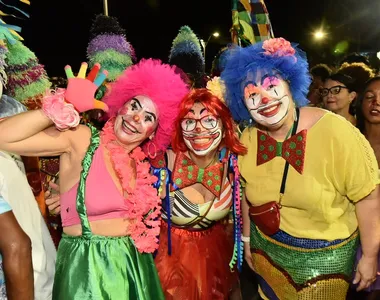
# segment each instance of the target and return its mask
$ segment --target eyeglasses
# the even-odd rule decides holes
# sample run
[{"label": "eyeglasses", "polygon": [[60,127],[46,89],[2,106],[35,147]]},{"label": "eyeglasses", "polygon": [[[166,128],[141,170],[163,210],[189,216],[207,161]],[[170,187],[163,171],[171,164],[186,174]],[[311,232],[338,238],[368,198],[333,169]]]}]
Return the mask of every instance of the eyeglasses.
[{"label": "eyeglasses", "polygon": [[201,125],[204,129],[208,130],[213,129],[217,126],[218,122],[217,118],[211,115],[209,115],[199,119],[190,118],[186,118],[182,119],[181,123],[181,127],[183,131],[193,131],[196,127],[196,126],[199,121]]},{"label": "eyeglasses", "polygon": [[336,95],[340,93],[341,89],[348,89],[347,87],[343,86],[334,86],[330,88],[321,88],[320,87],[319,92],[322,97],[326,97],[330,92],[332,95]]}]

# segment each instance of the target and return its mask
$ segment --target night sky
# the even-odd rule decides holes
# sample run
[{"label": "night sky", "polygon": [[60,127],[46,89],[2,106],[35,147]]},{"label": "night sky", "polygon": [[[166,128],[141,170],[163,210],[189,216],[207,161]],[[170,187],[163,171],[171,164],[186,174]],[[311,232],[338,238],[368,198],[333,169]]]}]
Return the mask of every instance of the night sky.
[{"label": "night sky", "polygon": [[[304,0],[266,0],[275,36],[284,37],[291,41],[300,43],[300,47],[306,51],[312,64],[323,62],[333,63],[340,60],[345,53],[333,56],[333,52],[339,42],[348,42],[346,53],[353,51],[380,51],[380,0],[324,0],[320,1]],[[108,0],[109,15],[117,17],[122,27],[126,29],[126,36],[135,48],[138,58],[153,57],[167,61],[172,42],[182,25],[189,25],[197,35],[205,40],[215,31],[220,32],[221,38],[211,40],[207,47],[206,58],[208,68],[218,50],[230,42],[231,12],[231,0],[197,0],[183,1],[161,0]],[[31,0],[31,6],[21,6],[30,13],[30,19],[19,21],[12,19],[4,19],[7,23],[18,24],[23,27],[22,36],[26,39],[24,43],[34,51],[51,76],[64,76],[63,67],[67,64],[79,67],[80,62],[86,60],[86,49],[89,37],[89,30],[95,14],[103,13],[103,0],[69,0],[63,1]],[[324,42],[317,42],[313,39],[312,32],[319,28],[322,23],[329,36]]]}]

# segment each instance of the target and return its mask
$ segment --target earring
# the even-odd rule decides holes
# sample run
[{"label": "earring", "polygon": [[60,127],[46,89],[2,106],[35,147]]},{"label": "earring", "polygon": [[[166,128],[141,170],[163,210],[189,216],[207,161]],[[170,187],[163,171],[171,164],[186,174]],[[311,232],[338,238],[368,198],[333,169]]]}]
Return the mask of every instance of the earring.
[{"label": "earring", "polygon": [[[149,142],[147,148],[148,155],[150,159],[152,159],[156,158],[157,154],[157,148],[154,142]],[[151,152],[150,149],[153,144],[154,148],[154,154],[153,156]]]}]

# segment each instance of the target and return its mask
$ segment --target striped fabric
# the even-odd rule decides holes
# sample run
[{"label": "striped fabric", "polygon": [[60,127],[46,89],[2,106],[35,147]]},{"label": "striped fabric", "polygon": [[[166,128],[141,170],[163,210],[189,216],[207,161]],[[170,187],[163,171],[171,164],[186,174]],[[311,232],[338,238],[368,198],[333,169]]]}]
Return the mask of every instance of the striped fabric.
[{"label": "striped fabric", "polygon": [[[232,203],[232,188],[230,182],[226,179],[223,186],[220,199],[214,199],[216,201],[199,204],[192,203],[184,194],[181,189],[170,193],[170,201],[172,217],[171,218],[172,223],[180,227],[193,222],[200,218],[202,218],[209,208],[209,205],[213,205],[206,215],[201,221],[192,227],[196,229],[206,229],[213,225],[214,222],[224,218],[229,213]],[[164,209],[166,205],[163,205],[162,218],[167,221],[167,214]]]}]

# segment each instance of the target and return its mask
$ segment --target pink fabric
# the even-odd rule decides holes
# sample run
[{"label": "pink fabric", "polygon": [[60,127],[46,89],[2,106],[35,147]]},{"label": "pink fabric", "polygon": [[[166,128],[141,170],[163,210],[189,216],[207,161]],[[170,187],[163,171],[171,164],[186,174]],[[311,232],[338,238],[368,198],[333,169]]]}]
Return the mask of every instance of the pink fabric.
[{"label": "pink fabric", "polygon": [[78,126],[80,121],[80,118],[78,113],[75,109],[73,105],[65,102],[65,90],[60,88],[55,91],[48,91],[43,100],[42,105],[42,109],[46,116],[52,120],[55,124],[57,129],[62,131],[71,128]]},{"label": "pink fabric", "polygon": [[[102,146],[99,146],[94,155],[90,169],[86,184],[85,201],[89,221],[118,218],[122,218],[125,214],[125,208],[124,199],[120,193],[106,167],[103,156],[103,150]],[[65,193],[61,194],[61,215],[63,227],[80,224],[80,220],[76,208],[76,199],[78,183]]]}]

